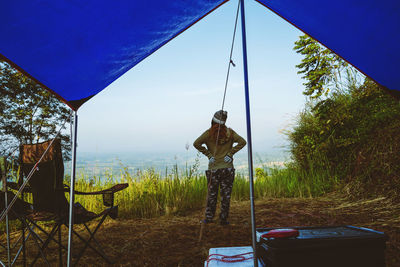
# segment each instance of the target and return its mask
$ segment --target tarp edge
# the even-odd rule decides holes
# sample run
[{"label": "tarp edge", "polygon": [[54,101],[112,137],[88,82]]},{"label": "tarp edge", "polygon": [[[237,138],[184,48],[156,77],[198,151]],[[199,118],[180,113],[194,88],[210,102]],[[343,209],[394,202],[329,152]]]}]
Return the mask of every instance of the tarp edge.
[{"label": "tarp edge", "polygon": [[9,64],[20,72],[34,81],[42,87],[47,90],[51,93],[57,98],[64,103],[73,110],[76,111],[77,111],[80,105],[78,106],[76,106],[71,103],[65,99],[57,93],[41,82],[35,78],[26,71],[11,60],[7,58],[7,57],[0,53],[0,60],[3,60]]},{"label": "tarp edge", "polygon": [[[164,42],[155,49],[149,54],[144,57],[133,66],[127,70],[121,75],[112,80],[107,86],[95,94],[87,98],[83,98],[87,100],[84,101],[86,101],[101,92],[110,85],[125,74],[127,72],[135,67],[154,53],[156,52],[171,41],[177,37],[191,27],[200,21],[207,16],[220,7],[226,3],[230,1],[231,0],[224,0],[224,1],[205,14],[201,17],[185,28],[176,34],[171,38]],[[78,101],[80,100],[76,100],[74,101]]]},{"label": "tarp edge", "polygon": [[391,89],[383,85],[365,73],[356,66],[347,60],[339,54],[337,52],[326,45],[318,39],[301,28],[293,23],[285,17],[267,5],[263,3],[258,0],[255,0],[256,2],[265,7],[280,17],[305,34],[309,35],[312,38],[316,40],[321,44],[330,50],[345,61],[356,69],[361,73],[373,81],[378,85],[385,91],[393,97],[399,100],[400,100],[400,92],[397,92],[397,90]]}]

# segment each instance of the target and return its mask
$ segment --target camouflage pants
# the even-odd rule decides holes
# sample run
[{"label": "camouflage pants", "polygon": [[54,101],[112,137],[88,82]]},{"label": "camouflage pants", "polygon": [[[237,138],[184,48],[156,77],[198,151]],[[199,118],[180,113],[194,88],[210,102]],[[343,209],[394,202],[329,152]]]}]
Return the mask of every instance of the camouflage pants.
[{"label": "camouflage pants", "polygon": [[224,169],[211,170],[207,170],[206,173],[208,185],[208,196],[206,210],[206,219],[210,220],[214,217],[216,209],[217,199],[219,188],[221,188],[220,194],[221,196],[221,205],[220,220],[227,220],[229,214],[230,200],[233,184],[235,173],[235,168],[222,168]]}]

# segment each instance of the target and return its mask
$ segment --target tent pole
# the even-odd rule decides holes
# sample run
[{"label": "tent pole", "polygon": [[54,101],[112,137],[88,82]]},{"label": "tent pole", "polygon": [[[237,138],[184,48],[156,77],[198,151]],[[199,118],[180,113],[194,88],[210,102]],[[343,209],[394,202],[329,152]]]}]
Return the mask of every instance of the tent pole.
[{"label": "tent pole", "polygon": [[245,17],[244,0],[239,0],[241,9],[241,19],[242,37],[243,59],[244,79],[245,93],[246,111],[247,133],[248,162],[249,173],[250,191],[251,214],[252,234],[252,244],[254,256],[254,266],[258,267],[258,262],[256,252],[256,231],[255,220],[254,197],[254,193],[253,170],[252,147],[251,128],[250,111],[249,92],[248,75],[247,52],[246,34],[245,23]]},{"label": "tent pole", "polygon": [[70,186],[69,217],[69,221],[68,244],[68,248],[67,265],[68,267],[72,266],[71,261],[72,263],[72,240],[74,216],[74,211],[73,213],[74,207],[74,190],[75,184],[76,162],[76,156],[77,138],[77,134],[78,118],[77,111],[73,111],[73,115],[74,119],[73,123],[72,150],[71,169]]},{"label": "tent pole", "polygon": [[[10,240],[9,225],[9,221],[8,214],[6,214],[6,226],[7,244],[7,254],[8,266],[11,266],[11,262],[10,245]],[[6,186],[6,178],[4,179],[5,191],[4,189],[5,197],[5,207],[9,206],[8,205],[7,187]]]},{"label": "tent pole", "polygon": [[[7,258],[8,266],[11,266],[11,262],[10,245],[10,240],[9,225],[9,221],[8,214],[7,212],[5,216],[6,225],[6,229],[7,249]],[[8,202],[7,187],[7,178],[6,174],[7,170],[6,163],[6,159],[4,159],[4,173],[2,173],[2,182],[3,186],[2,191],[4,192],[5,210],[8,206]],[[0,263],[4,266],[3,262],[0,261]]]},{"label": "tent pole", "polygon": [[[0,162],[4,167],[4,170],[1,169],[1,164],[0,167],[0,176],[2,184],[1,192],[4,193],[4,197],[5,211],[8,207],[7,184],[7,167],[6,158],[0,158],[3,162],[4,163]],[[10,240],[9,225],[9,221],[8,214],[7,212],[5,216],[6,230],[7,252],[7,260],[8,266],[11,266],[10,261],[11,263],[10,248]],[[0,261],[0,265],[2,266],[6,266],[1,260]]]}]

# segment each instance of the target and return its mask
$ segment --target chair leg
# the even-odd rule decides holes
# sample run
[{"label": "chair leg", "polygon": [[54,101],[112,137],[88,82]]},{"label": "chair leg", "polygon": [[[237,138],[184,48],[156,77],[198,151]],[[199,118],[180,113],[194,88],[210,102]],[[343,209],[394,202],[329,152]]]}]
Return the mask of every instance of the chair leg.
[{"label": "chair leg", "polygon": [[93,239],[92,240],[96,243],[97,247],[97,248],[100,252],[101,253],[104,255],[105,255],[105,253],[102,248],[102,247],[99,242],[95,238],[93,234],[90,230],[88,226],[84,223],[84,225],[86,229],[91,236],[93,235]]},{"label": "chair leg", "polygon": [[59,252],[59,266],[61,267],[63,266],[62,259],[63,255],[62,254],[62,234],[61,232],[62,228],[62,224],[59,225],[58,234],[58,238],[59,244],[58,248]]},{"label": "chair leg", "polygon": [[[21,241],[21,245],[18,250],[14,257],[14,259],[12,261],[11,266],[15,266],[14,265],[19,257],[20,254],[23,253],[23,248],[22,241]],[[26,242],[29,238],[31,234],[30,232],[26,235],[25,240]],[[16,243],[15,243],[12,249],[16,248],[17,247],[18,243]],[[19,239],[18,238],[18,242],[21,240],[22,235],[21,235]]]},{"label": "chair leg", "polygon": [[[90,248],[96,253],[104,259],[107,263],[112,264],[112,262],[107,256],[92,245],[91,244],[87,244],[89,248]],[[74,230],[73,231],[73,232],[82,242],[86,244],[87,243],[87,239],[86,239],[80,235]],[[82,256],[81,254],[80,258]]]},{"label": "chair leg", "polygon": [[[43,233],[45,234],[48,239],[50,237],[49,233],[48,233],[41,227],[37,224],[35,222],[31,221],[32,224],[36,227]],[[52,237],[51,238],[51,239],[65,250],[67,250],[67,248],[63,245],[56,239]]]},{"label": "chair leg", "polygon": [[23,266],[26,267],[26,249],[25,244],[26,246],[25,239],[25,232],[24,221],[23,219],[19,220],[21,221],[22,233],[22,248],[23,262]]},{"label": "chair leg", "polygon": [[42,238],[38,235],[36,233],[35,230],[35,226],[34,224],[31,228],[29,225],[30,224],[27,224],[28,228],[29,226],[30,228],[29,232],[31,232],[35,233],[36,235],[35,235],[38,241],[43,245],[44,242]]},{"label": "chair leg", "polygon": [[[41,248],[39,245],[39,251],[31,264],[31,266],[35,266],[34,265],[42,252],[46,249],[51,240],[55,240],[54,239],[53,235],[54,236],[56,232],[58,227],[59,227],[59,224],[56,224],[51,231],[48,238],[46,240],[43,244]],[[37,233],[33,233],[34,236]]]},{"label": "chair leg", "polygon": [[106,214],[104,214],[102,218],[98,224],[93,232],[92,234],[91,232],[89,239],[87,240],[84,239],[78,234],[74,231],[73,231],[85,244],[85,245],[80,252],[74,264],[74,266],[77,266],[78,261],[79,261],[87,247],[89,247],[93,250],[105,260],[108,264],[112,264],[112,261],[104,254],[103,254],[91,245],[90,246],[90,242],[93,238],[95,234],[104,221],[108,214],[107,212]]},{"label": "chair leg", "polygon": [[11,250],[15,249],[19,244],[20,243],[22,243],[21,239],[22,241],[22,232],[21,230],[21,234],[16,241],[12,244],[11,245]]},{"label": "chair leg", "polygon": [[[39,256],[40,254],[47,265],[48,266],[50,267],[50,265],[44,253],[44,249],[42,249],[40,244],[39,244],[38,240],[35,235],[31,235],[33,236],[33,239],[37,246],[39,250]],[[34,261],[31,265],[32,266],[34,265]],[[35,257],[38,258],[38,255]],[[35,260],[36,262],[36,259]]]},{"label": "chair leg", "polygon": [[[20,219],[22,227],[22,247],[23,261],[23,265],[26,266],[26,240],[28,239],[29,235],[32,235],[34,241],[39,249],[39,252],[37,256],[38,258],[40,254],[49,267],[50,266],[44,254],[40,244],[39,241],[43,241],[37,235],[30,227],[30,226],[24,219]],[[28,234],[26,238],[25,237],[25,229],[26,229],[28,230]],[[18,256],[20,252],[19,250],[18,254]]]}]

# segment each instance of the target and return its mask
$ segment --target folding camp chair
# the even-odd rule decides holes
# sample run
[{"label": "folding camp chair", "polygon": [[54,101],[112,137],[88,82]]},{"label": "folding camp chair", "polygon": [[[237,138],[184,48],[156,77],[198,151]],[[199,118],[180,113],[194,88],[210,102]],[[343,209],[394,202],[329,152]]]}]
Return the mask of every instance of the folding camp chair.
[{"label": "folding camp chair", "polygon": [[[7,266],[21,265],[26,266],[26,247],[25,245],[28,239],[32,238],[31,240],[34,242],[39,250],[39,254],[47,264],[48,263],[45,257],[41,248],[44,242],[40,237],[35,231],[35,227],[30,224],[26,218],[31,212],[31,207],[29,203],[25,202],[18,198],[10,210],[6,219],[6,227],[8,227],[8,222],[13,221],[19,221],[21,226],[20,229],[20,233],[19,237],[15,237],[13,242],[10,238],[8,230],[6,232],[6,244],[2,244],[1,246],[3,249],[7,259],[2,261],[0,259],[0,266],[2,263]],[[8,191],[9,192],[1,192],[0,197],[0,210],[5,210],[5,199],[8,202],[16,196],[13,193]],[[17,262],[18,258],[22,253],[22,262]]]},{"label": "folding camp chair", "polygon": [[[63,184],[64,168],[60,139],[55,139],[48,151],[43,157],[41,163],[38,164],[35,172],[29,180],[29,189],[33,196],[33,206],[34,212],[26,218],[40,230],[44,230],[36,223],[40,221],[54,221],[54,225],[40,248],[44,251],[48,246],[51,240],[55,242],[59,245],[59,263],[62,267],[62,249],[66,248],[62,245],[61,234],[61,229],[62,225],[69,226],[69,204],[65,196],[65,192],[69,192],[69,187]],[[86,210],[83,206],[78,203],[74,203],[74,224],[83,224],[89,235],[88,240],[74,230],[72,231],[80,240],[84,242],[84,246],[75,258],[74,266],[76,265],[88,247],[104,259],[107,263],[111,264],[111,260],[106,255],[94,236],[108,215],[115,220],[118,214],[118,206],[114,204],[114,193],[126,188],[129,184],[118,184],[108,189],[96,192],[83,192],[75,191],[75,194],[90,195],[103,194],[103,203],[107,208],[102,212],[98,214]],[[28,145],[22,145],[20,148],[20,163],[23,174],[26,175],[34,168],[36,164],[51,143],[51,140],[43,143]],[[101,218],[93,230],[90,230],[87,223],[97,218]],[[39,252],[30,265],[34,265],[39,256]],[[58,239],[56,240],[55,236],[58,232]],[[95,245],[91,241],[94,241]]]},{"label": "folding camp chair", "polygon": [[[22,253],[23,256],[22,263],[24,267],[26,264],[26,259],[25,244],[29,237],[32,236],[34,242],[39,248],[39,252],[46,263],[47,261],[39,247],[43,244],[43,240],[34,232],[34,228],[27,222],[26,217],[31,213],[32,209],[31,204],[24,201],[17,197],[16,200],[5,218],[6,236],[6,244],[1,244],[1,246],[4,250],[8,260],[0,261],[1,265],[13,266],[17,264],[17,260]],[[1,212],[5,211],[8,206],[14,198],[15,196],[9,189],[10,187],[15,188],[17,183],[7,181],[7,162],[5,157],[0,157],[0,173],[2,188],[0,195],[0,208]],[[9,230],[9,221],[19,221],[21,225],[21,235],[17,238],[15,242],[11,242]],[[17,252],[13,253],[16,248],[18,248]]]}]

